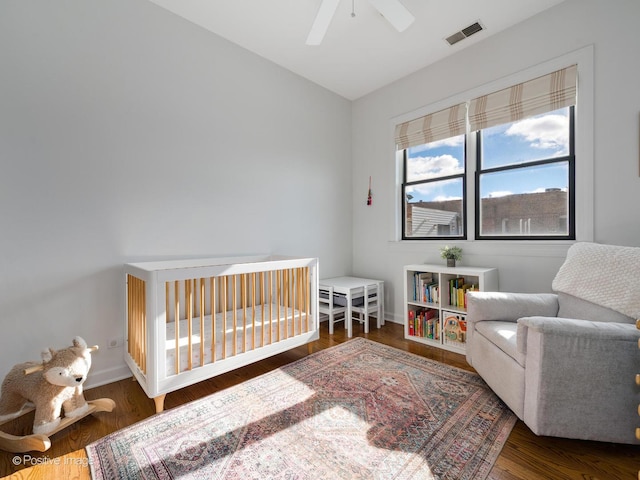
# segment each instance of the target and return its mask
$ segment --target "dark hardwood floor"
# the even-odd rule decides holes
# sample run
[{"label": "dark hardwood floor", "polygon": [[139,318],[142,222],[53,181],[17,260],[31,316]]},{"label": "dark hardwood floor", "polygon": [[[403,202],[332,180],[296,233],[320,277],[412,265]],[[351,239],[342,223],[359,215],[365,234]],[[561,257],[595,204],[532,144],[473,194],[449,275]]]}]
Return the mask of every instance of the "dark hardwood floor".
[{"label": "dark hardwood floor", "polygon": [[[577,479],[592,480],[637,479],[640,466],[640,447],[535,436],[522,422],[518,421],[506,443],[491,473],[491,478],[495,480]],[[53,446],[45,453],[16,454],[0,451],[0,476],[18,479],[89,479],[90,475],[84,447],[105,435],[153,415],[155,411],[154,402],[146,396],[138,384],[129,379],[85,391],[86,399],[109,397],[116,402],[116,409],[110,413],[100,413],[88,417],[51,437]],[[255,364],[247,366],[167,395],[164,407],[168,409],[239,383],[317,351],[346,341],[343,328],[338,327],[331,337],[324,322],[320,339],[308,346],[297,348]],[[354,324],[354,334],[464,369],[472,370],[466,362],[464,356],[412,342],[403,338],[402,326],[390,322],[379,330],[374,327],[368,335],[363,334],[360,326]],[[16,436],[30,433],[33,413],[2,428]]]}]

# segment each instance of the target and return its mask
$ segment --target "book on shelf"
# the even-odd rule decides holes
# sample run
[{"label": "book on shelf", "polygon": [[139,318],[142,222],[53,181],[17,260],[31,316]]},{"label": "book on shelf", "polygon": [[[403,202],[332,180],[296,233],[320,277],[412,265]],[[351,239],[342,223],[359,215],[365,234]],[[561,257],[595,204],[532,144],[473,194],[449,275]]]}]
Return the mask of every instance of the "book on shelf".
[{"label": "book on shelf", "polygon": [[408,329],[409,335],[437,340],[440,340],[440,333],[441,329],[438,314],[438,310],[426,308],[417,310],[409,309],[408,312]]},{"label": "book on shelf", "polygon": [[449,280],[449,303],[451,306],[465,308],[467,307],[467,299],[466,295],[468,291],[478,291],[478,287],[477,284],[471,283],[465,283],[465,277],[459,277],[457,278],[453,278]]},{"label": "book on shelf", "polygon": [[439,303],[439,286],[437,281],[434,277],[432,273],[426,272],[414,272],[413,291],[413,300],[426,303]]}]

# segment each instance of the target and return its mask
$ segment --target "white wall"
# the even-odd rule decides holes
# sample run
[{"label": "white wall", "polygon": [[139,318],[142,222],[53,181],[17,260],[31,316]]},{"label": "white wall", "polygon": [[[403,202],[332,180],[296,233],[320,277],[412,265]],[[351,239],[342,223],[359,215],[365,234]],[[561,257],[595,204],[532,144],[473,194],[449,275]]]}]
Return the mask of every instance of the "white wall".
[{"label": "white wall", "polygon": [[[99,344],[90,381],[95,384],[125,374],[121,348],[106,349],[106,340],[121,334],[124,303],[120,274],[122,263],[153,258],[268,252],[319,256],[322,277],[352,272],[386,280],[388,316],[402,319],[402,265],[427,261],[439,262],[439,242],[394,242],[392,232],[396,201],[391,119],[524,70],[589,45],[594,46],[595,86],[594,158],[595,241],[640,246],[638,151],[640,101],[637,20],[640,16],[640,1],[572,0],[351,103],[143,0],[3,0],[0,4],[0,275],[0,376],[19,361],[39,358],[41,348],[66,346],[75,334]],[[498,266],[503,290],[546,291],[567,249],[565,244],[538,247],[466,242],[463,264]],[[373,178],[373,206],[365,206],[369,175]]]},{"label": "white wall", "polygon": [[[386,283],[387,316],[402,321],[402,266],[409,263],[440,262],[439,249],[445,242],[397,242],[393,234],[397,202],[392,119],[518,73],[567,54],[593,46],[594,93],[593,139],[581,139],[583,147],[592,150],[594,162],[593,197],[595,201],[592,238],[597,242],[635,246],[640,246],[640,214],[637,207],[640,203],[639,153],[640,77],[639,46],[636,24],[640,14],[640,3],[636,0],[617,0],[613,2],[598,0],[568,0],[558,6],[459,52],[448,58],[354,102],[353,109],[353,193],[354,241],[353,272],[364,276],[384,279]],[[567,243],[533,246],[529,243],[484,243],[469,241],[460,243],[464,251],[463,265],[499,267],[501,289],[526,292],[549,291],[551,282],[566,253]],[[375,198],[373,207],[366,207],[364,200],[369,175],[373,176]]]},{"label": "white wall", "polygon": [[349,273],[351,262],[350,205],[351,103],[144,0],[3,0],[0,6],[0,216],[2,223],[0,238],[0,376],[17,362],[39,359],[42,348],[67,346],[76,334],[99,346],[89,383],[101,383],[127,373],[120,348],[106,349],[107,340],[123,334],[124,299],[121,271],[124,262],[180,256],[274,253],[320,257],[322,276]]}]

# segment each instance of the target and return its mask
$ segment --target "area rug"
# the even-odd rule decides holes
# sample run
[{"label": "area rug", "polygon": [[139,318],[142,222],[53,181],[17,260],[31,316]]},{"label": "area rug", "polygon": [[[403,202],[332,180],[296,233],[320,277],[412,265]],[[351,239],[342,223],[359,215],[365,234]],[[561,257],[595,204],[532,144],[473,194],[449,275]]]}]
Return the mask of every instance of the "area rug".
[{"label": "area rug", "polygon": [[320,351],[281,368],[198,400],[156,415],[105,437],[86,447],[93,479],[192,479],[259,480],[454,479],[482,480],[487,477],[516,420],[514,414],[505,406],[476,374],[361,338],[355,338],[345,343]]}]

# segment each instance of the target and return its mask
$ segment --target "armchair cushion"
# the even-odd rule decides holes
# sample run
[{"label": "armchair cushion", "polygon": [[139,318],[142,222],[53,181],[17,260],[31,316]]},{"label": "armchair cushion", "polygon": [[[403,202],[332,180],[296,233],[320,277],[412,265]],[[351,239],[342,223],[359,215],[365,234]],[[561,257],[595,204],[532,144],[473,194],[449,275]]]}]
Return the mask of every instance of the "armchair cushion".
[{"label": "armchair cushion", "polygon": [[625,323],[630,324],[635,323],[635,319],[611,309],[565,293],[558,292],[558,305],[559,303],[558,317],[580,319],[594,321],[617,323]]},{"label": "armchair cushion", "polygon": [[[467,300],[468,308],[473,308],[475,314],[468,320],[472,321],[483,320],[481,321],[494,320],[516,322],[520,317],[536,315],[556,316],[559,308],[556,294],[542,294],[520,293],[498,292],[481,292],[471,291],[467,293]],[[473,307],[468,306],[473,303]]]},{"label": "armchair cushion", "polygon": [[476,334],[481,334],[493,344],[499,348],[506,354],[518,362],[521,366],[525,366],[526,355],[518,351],[516,340],[516,336],[519,323],[499,321],[484,321],[476,323]]}]

